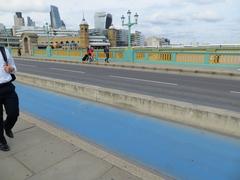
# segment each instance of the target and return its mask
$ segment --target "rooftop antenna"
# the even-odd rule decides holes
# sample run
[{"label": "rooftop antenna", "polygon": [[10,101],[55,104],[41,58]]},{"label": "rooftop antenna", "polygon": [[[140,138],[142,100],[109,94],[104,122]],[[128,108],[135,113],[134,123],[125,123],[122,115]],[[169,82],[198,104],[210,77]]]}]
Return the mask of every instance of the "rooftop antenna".
[{"label": "rooftop antenna", "polygon": [[83,13],[83,21],[85,21],[84,12]]}]

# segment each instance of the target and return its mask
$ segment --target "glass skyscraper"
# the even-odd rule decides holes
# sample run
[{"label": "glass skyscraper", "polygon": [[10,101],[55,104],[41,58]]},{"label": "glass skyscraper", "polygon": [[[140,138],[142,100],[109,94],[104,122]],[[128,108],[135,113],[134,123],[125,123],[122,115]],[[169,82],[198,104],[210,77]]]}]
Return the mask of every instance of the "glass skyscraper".
[{"label": "glass skyscraper", "polygon": [[95,29],[105,29],[106,15],[106,13],[104,12],[96,12],[94,16],[94,21]]},{"label": "glass skyscraper", "polygon": [[111,14],[107,14],[106,17],[106,22],[105,29],[109,29],[109,28],[112,24],[112,15]]},{"label": "glass skyscraper", "polygon": [[15,16],[14,17],[14,26],[18,27],[23,26],[25,26],[24,18],[22,16],[22,12],[16,12]]},{"label": "glass skyscraper", "polygon": [[27,20],[27,26],[35,26],[35,23],[28,15]]},{"label": "glass skyscraper", "polygon": [[99,29],[104,30],[102,29],[107,29],[111,26],[112,22],[112,15],[110,14],[106,14],[106,12],[96,12],[94,16],[94,21],[95,29]]},{"label": "glass skyscraper", "polygon": [[57,29],[62,28],[63,24],[64,24],[60,17],[59,11],[57,7],[52,5],[50,7],[50,14],[51,26],[53,29]]}]

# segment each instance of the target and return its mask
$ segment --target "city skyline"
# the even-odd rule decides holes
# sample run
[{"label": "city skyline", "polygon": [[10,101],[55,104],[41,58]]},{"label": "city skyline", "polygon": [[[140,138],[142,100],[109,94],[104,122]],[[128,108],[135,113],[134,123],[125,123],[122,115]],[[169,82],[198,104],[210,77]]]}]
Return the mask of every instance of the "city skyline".
[{"label": "city skyline", "polygon": [[[126,11],[130,9],[133,15],[136,11],[139,15],[139,24],[132,29],[133,31],[137,30],[148,36],[154,35],[169,38],[174,43],[208,43],[240,43],[240,34],[239,29],[240,13],[238,13],[238,8],[240,4],[237,0],[218,0],[217,2],[212,0],[171,0],[167,1],[157,0],[152,0],[148,1],[144,0],[139,0],[137,4],[132,0],[123,0],[119,2],[115,0],[107,0],[103,3],[98,1],[93,0],[92,5],[91,6],[83,1],[73,0],[69,0],[67,4],[62,0],[40,0],[36,2],[28,0],[23,1],[19,0],[12,0],[8,1],[4,0],[0,0],[1,4],[0,11],[0,23],[2,23],[8,27],[12,27],[13,23],[13,17],[14,13],[19,11],[23,13],[23,17],[25,18],[29,15],[36,23],[36,25],[41,26],[46,22],[50,22],[49,14],[50,10],[50,5],[54,5],[58,7],[62,18],[65,20],[66,27],[69,29],[77,29],[81,21],[83,12],[84,12],[86,21],[90,24],[90,28],[94,28],[94,13],[100,11],[110,12],[113,16],[113,25],[118,28],[123,28],[121,25],[121,15],[127,16]],[[134,8],[128,8],[132,3]],[[79,6],[74,6],[74,4],[79,4]]]}]

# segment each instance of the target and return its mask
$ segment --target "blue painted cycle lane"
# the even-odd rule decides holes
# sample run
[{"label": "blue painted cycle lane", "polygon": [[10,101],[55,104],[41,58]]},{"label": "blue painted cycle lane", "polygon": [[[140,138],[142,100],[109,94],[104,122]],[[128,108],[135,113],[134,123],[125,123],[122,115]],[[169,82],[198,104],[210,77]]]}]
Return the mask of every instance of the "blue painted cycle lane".
[{"label": "blue painted cycle lane", "polygon": [[240,180],[240,139],[236,139],[181,125],[141,115],[100,104],[62,95],[52,92],[20,84],[16,84],[16,88],[20,98],[20,103],[21,111],[29,113],[42,120],[55,125],[103,147],[107,150],[116,153],[125,158],[132,160],[161,173],[168,175],[177,179],[204,179],[219,180],[223,179]]}]

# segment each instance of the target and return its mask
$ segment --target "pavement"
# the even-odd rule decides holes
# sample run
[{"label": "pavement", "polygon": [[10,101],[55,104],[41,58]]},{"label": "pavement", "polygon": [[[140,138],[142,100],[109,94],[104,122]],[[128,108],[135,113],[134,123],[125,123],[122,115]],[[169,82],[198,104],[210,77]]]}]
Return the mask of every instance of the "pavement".
[{"label": "pavement", "polygon": [[141,179],[124,170],[123,170],[108,162],[87,152],[79,147],[68,142],[59,137],[56,136],[39,127],[35,124],[27,121],[21,117],[16,124],[14,128],[15,139],[7,139],[9,145],[11,149],[9,152],[0,151],[0,180],[50,180],[54,179],[61,180],[77,180],[75,179],[84,180],[141,180]]}]

